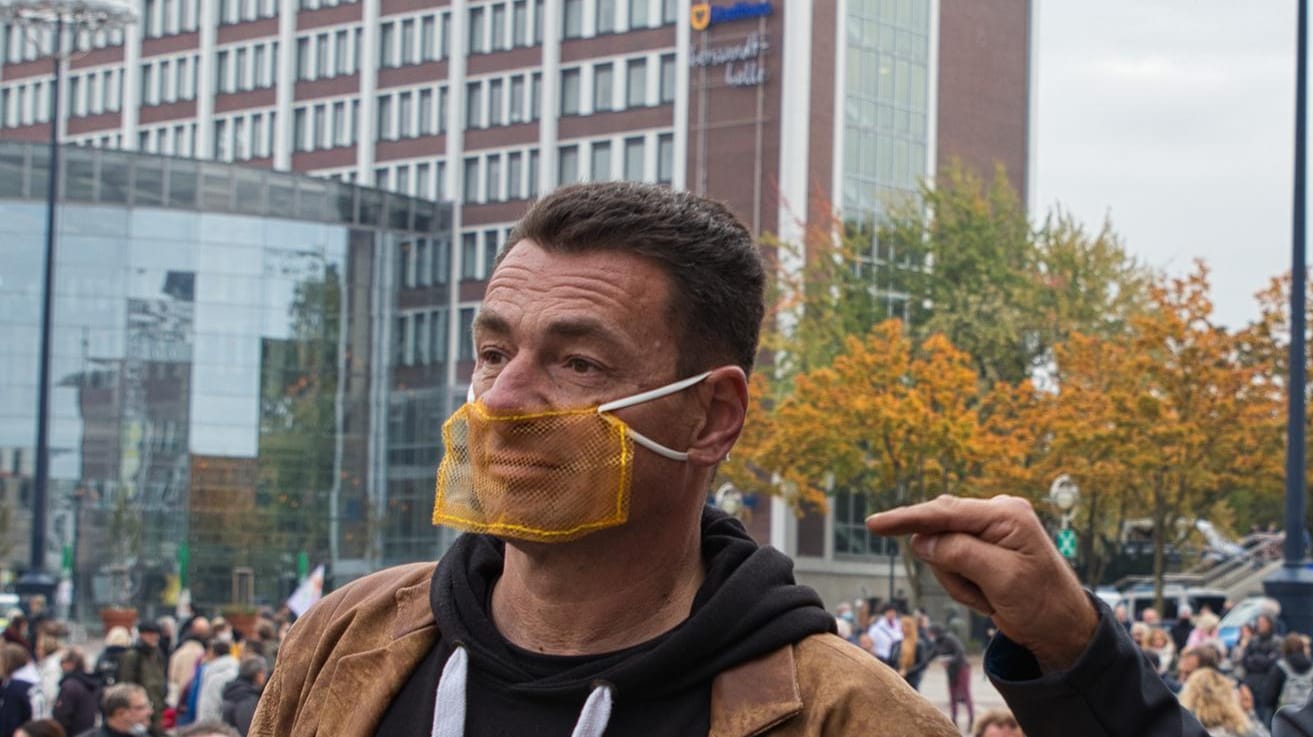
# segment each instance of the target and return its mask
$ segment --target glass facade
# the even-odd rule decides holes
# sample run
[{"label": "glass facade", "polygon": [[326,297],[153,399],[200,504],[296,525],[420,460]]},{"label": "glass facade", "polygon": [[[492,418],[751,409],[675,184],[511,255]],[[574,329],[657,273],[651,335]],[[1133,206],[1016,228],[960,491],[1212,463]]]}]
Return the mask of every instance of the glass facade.
[{"label": "glass facade", "polygon": [[894,289],[889,269],[905,265],[905,260],[874,240],[874,233],[887,208],[915,193],[926,175],[929,128],[930,0],[852,0],[847,5],[845,48],[842,189],[838,202],[848,231],[872,236],[869,268],[893,316],[903,316],[905,297]]},{"label": "glass facade", "polygon": [[[63,197],[58,211],[52,344],[48,568],[71,562],[80,614],[120,598],[148,613],[164,611],[184,585],[198,604],[217,608],[230,600],[235,569],[250,569],[258,602],[280,603],[294,585],[299,560],[327,564],[338,581],[392,562],[434,558],[447,542],[416,503],[430,494],[440,446],[439,425],[451,407],[448,371],[432,344],[431,315],[447,315],[449,257],[450,207],[331,181],[220,164],[87,148],[66,148],[62,157]],[[45,147],[0,141],[0,461],[6,545],[0,548],[0,568],[24,568],[30,522],[48,156]],[[397,317],[424,314],[425,354],[400,365],[392,360],[409,336],[394,333]],[[427,493],[412,492],[422,467],[427,475]]]}]

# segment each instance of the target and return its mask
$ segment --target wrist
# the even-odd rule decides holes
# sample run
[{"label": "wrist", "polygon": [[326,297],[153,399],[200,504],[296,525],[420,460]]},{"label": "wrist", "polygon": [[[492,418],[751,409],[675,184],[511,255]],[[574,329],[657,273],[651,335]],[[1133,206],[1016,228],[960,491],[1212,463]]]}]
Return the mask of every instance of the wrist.
[{"label": "wrist", "polygon": [[1056,620],[1065,622],[1058,636],[1048,642],[1036,644],[1030,648],[1044,674],[1071,669],[1088,648],[1095,635],[1099,621],[1099,613],[1093,602],[1083,596],[1080,605],[1072,607],[1069,616]]}]

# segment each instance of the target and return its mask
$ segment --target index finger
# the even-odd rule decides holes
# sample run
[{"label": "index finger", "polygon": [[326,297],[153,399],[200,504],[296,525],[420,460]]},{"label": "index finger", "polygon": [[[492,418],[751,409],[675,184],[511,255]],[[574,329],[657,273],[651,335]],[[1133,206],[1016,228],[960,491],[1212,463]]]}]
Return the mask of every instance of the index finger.
[{"label": "index finger", "polygon": [[979,535],[1006,516],[1017,513],[1022,506],[1027,515],[1033,515],[1033,511],[1027,502],[1017,497],[999,496],[989,500],[977,499],[965,499],[946,495],[942,495],[934,500],[871,515],[866,520],[866,527],[873,533],[885,536],[903,535],[912,533],[935,534],[954,532]]}]

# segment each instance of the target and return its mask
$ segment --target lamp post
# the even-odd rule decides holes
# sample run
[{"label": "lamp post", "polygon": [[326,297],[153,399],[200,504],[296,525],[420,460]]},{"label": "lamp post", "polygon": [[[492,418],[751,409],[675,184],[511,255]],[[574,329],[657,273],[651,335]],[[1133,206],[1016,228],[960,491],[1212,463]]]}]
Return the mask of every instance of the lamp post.
[{"label": "lamp post", "polygon": [[1307,384],[1305,336],[1306,326],[1306,229],[1305,224],[1307,149],[1307,92],[1308,0],[1299,0],[1297,26],[1295,156],[1292,238],[1292,271],[1288,400],[1284,566],[1264,582],[1265,593],[1281,602],[1284,622],[1292,632],[1313,632],[1313,572],[1306,567],[1305,532],[1306,489],[1305,480],[1305,393]]},{"label": "lamp post", "polygon": [[[82,32],[115,29],[134,21],[135,13],[129,5],[112,0],[0,0],[0,21],[37,32],[49,30],[52,34],[52,61],[53,81],[50,98],[49,166],[46,212],[46,228],[37,396],[37,425],[35,473],[32,501],[31,546],[29,567],[16,586],[20,594],[29,596],[40,594],[49,600],[56,582],[45,570],[49,468],[48,434],[52,320],[56,230],[56,209],[60,168],[59,155],[60,93],[63,63],[70,53],[76,51],[77,36]],[[65,32],[71,36],[74,48],[68,53],[64,47]]]}]

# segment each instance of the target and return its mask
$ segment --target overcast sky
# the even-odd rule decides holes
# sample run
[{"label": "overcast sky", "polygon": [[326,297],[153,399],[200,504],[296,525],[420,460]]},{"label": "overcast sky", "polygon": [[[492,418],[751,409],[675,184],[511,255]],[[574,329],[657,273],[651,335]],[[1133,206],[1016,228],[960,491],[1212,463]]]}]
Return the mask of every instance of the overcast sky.
[{"label": "overcast sky", "polygon": [[1108,216],[1131,252],[1153,266],[1176,274],[1188,269],[1195,258],[1203,258],[1212,268],[1217,319],[1235,328],[1258,314],[1252,295],[1290,264],[1296,0],[1104,0],[1097,2],[1038,0],[1037,66],[1038,72],[1036,174],[1038,214],[1059,203],[1093,227]]}]

